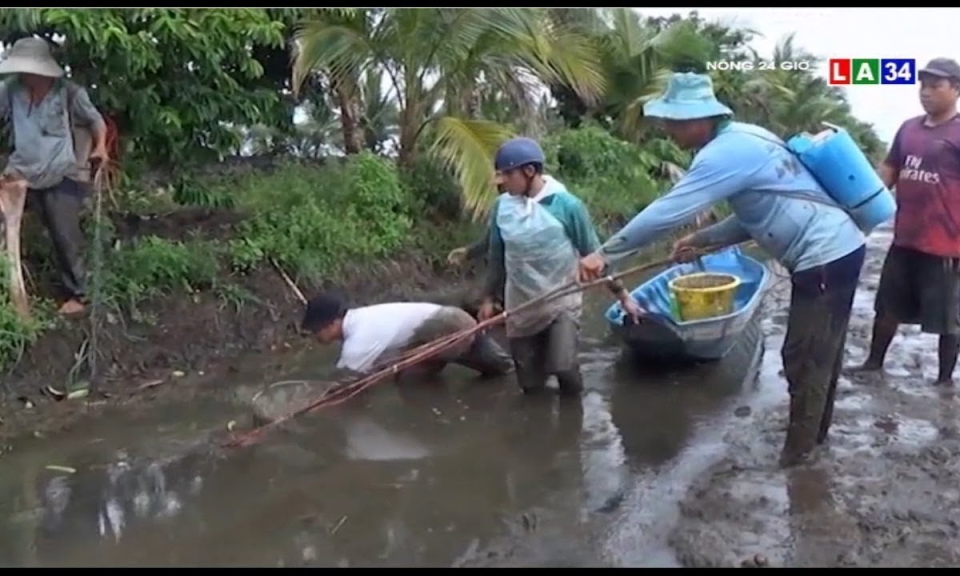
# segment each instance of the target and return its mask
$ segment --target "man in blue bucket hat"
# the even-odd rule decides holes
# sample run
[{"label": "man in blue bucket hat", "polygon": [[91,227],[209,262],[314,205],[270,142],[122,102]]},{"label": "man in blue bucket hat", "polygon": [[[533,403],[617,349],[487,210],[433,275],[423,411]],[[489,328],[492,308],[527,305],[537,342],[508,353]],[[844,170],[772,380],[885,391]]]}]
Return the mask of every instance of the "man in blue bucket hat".
[{"label": "man in blue bucket hat", "polygon": [[802,461],[827,438],[852,302],[865,254],[865,238],[853,220],[836,204],[777,136],[758,126],[732,121],[733,111],[716,99],[710,78],[700,73],[676,73],[671,76],[665,94],[645,104],[644,115],[661,120],[666,133],[683,148],[698,150],[686,175],[665,195],[649,205],[597,251],[581,261],[581,275],[585,280],[599,275],[605,266],[619,261],[672,230],[693,221],[697,214],[726,199],[734,214],[719,223],[682,238],[674,244],[674,256],[679,260],[689,259],[692,249],[730,245],[752,239],[790,271],[792,283],[790,313],[782,357],[790,395],[790,422],[780,462],[787,467]]}]

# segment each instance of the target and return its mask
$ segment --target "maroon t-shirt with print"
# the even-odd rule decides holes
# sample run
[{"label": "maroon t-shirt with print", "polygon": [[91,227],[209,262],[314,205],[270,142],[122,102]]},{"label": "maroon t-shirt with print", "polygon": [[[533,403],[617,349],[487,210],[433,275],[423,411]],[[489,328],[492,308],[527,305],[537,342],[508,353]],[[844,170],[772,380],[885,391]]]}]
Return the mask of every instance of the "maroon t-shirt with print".
[{"label": "maroon t-shirt with print", "polygon": [[894,244],[943,257],[960,257],[960,116],[937,126],[926,126],[924,115],[903,122],[897,133],[886,161],[898,174],[895,185],[898,208],[895,220]]}]

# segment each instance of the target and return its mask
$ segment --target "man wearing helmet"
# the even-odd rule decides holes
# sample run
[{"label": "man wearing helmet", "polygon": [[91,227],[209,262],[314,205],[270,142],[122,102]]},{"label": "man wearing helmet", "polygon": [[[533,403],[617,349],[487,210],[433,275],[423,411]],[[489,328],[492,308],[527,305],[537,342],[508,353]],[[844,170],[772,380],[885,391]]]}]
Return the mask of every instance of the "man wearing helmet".
[{"label": "man wearing helmet", "polygon": [[753,239],[791,272],[792,289],[787,331],[782,354],[790,398],[789,425],[780,463],[788,466],[803,461],[828,435],[851,308],[865,255],[865,238],[853,220],[827,193],[777,136],[758,126],[731,121],[732,111],[715,98],[710,76],[680,72],[671,77],[665,94],[645,104],[644,115],[664,120],[664,129],[681,147],[698,150],[688,172],[670,192],[654,201],[597,251],[581,262],[582,276],[588,279],[602,274],[606,266],[629,255],[668,232],[688,222],[717,202],[727,200],[734,214],[725,220],[677,241],[674,249],[677,259],[685,259],[691,248],[732,244]]},{"label": "man wearing helmet", "polygon": [[[530,138],[515,138],[504,143],[497,152],[495,160],[496,183],[504,193],[494,203],[489,221],[488,244],[489,275],[478,317],[483,320],[494,316],[494,301],[501,300],[508,311],[577,279],[579,258],[598,250],[600,243],[585,205],[559,182],[543,173],[545,157],[541,147]],[[525,394],[544,390],[548,376],[556,375],[561,394],[578,395],[583,388],[578,359],[579,323],[582,306],[582,294],[578,292],[507,316],[506,330],[519,384]],[[612,282],[610,288],[618,297],[628,314],[635,318],[642,312],[619,282]]]}]

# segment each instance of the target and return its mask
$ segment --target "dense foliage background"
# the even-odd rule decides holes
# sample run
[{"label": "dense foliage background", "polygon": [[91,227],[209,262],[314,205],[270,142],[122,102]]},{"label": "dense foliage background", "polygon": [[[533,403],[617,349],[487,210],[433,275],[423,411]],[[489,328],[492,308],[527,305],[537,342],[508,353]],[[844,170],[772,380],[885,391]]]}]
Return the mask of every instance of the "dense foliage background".
[{"label": "dense foliage background", "polygon": [[[428,9],[33,9],[0,11],[0,42],[7,46],[22,36],[39,35],[58,43],[57,55],[73,79],[88,87],[93,100],[119,127],[123,178],[107,219],[105,295],[114,312],[145,322],[137,306],[147,299],[179,290],[218,290],[227,298],[239,298],[238,278],[273,259],[306,285],[337,273],[343,263],[388,258],[414,246],[428,246],[439,256],[468,237],[496,194],[489,184],[493,149],[508,135],[522,133],[542,139],[551,161],[548,169],[585,200],[604,231],[618,226],[668,188],[663,162],[686,166],[690,159],[642,119],[642,103],[660,90],[670,70],[703,70],[710,59],[815,60],[785,37],[774,54],[756,55],[748,47],[752,32],[707,23],[694,14],[651,20],[630,9]],[[870,127],[854,118],[840,91],[809,71],[715,72],[717,95],[744,120],[761,124],[783,136],[819,128],[822,120],[847,127],[870,156],[881,156],[885,148]],[[237,215],[231,234],[167,238],[151,235],[121,238],[110,224],[131,214],[166,214],[200,208]],[[9,362],[53,320],[42,316],[28,325],[17,319],[0,296],[0,365]],[[51,277],[51,251],[41,233],[25,238],[27,264],[34,279]]]}]

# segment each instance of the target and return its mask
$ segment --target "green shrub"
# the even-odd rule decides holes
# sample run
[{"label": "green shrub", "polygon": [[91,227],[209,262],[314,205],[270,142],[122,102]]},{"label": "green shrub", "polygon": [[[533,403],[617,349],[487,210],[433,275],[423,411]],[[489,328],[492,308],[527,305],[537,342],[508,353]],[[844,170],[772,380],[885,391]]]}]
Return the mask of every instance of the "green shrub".
[{"label": "green shrub", "polygon": [[440,163],[422,154],[415,162],[413,166],[401,171],[401,178],[417,209],[416,213],[437,220],[456,220],[461,214],[461,192],[458,184],[453,174]]},{"label": "green shrub", "polygon": [[380,158],[367,150],[350,158],[345,169],[345,187],[340,189],[344,195],[336,201],[338,205],[342,204],[348,207],[350,216],[360,225],[362,232],[353,239],[356,244],[355,255],[366,257],[381,257],[400,247],[412,227],[413,203],[408,189],[402,185],[398,170],[391,161]]},{"label": "green shrub", "polygon": [[173,191],[172,200],[182,206],[195,206],[207,208],[234,208],[236,197],[228,191],[221,188],[212,188],[205,186],[195,178],[186,174],[180,174],[174,180],[172,185]]},{"label": "green shrub", "polygon": [[[8,273],[9,267],[5,258],[0,263],[0,283],[2,283],[2,293],[0,293],[0,369],[4,369],[16,362],[25,348],[35,342],[44,329],[48,327],[53,321],[47,311],[53,303],[35,299],[31,302],[32,316],[29,320],[22,320],[15,311],[9,299],[8,280]],[[5,376],[0,372],[0,378]]]},{"label": "green shrub", "polygon": [[19,318],[7,299],[0,303],[0,368],[5,368],[16,362],[24,349],[35,341],[40,332],[39,324],[32,322],[25,322]]},{"label": "green shrub", "polygon": [[656,177],[662,160],[684,163],[683,154],[667,141],[656,140],[643,148],[619,139],[596,125],[581,128],[564,130],[546,138],[544,144],[548,165],[555,168],[554,175],[587,204],[597,225],[604,230],[618,227],[654,200],[664,191],[669,188],[669,184]]},{"label": "green shrub", "polygon": [[318,166],[289,163],[268,174],[253,174],[236,181],[222,182],[216,186],[229,186],[237,200],[237,206],[249,216],[238,228],[236,236],[228,242],[230,263],[235,271],[248,271],[271,257],[310,281],[319,281],[326,275],[335,273],[347,262],[383,257],[402,246],[412,228],[415,210],[410,191],[403,185],[395,165],[368,152],[352,156],[343,163],[331,162]]},{"label": "green shrub", "polygon": [[217,243],[200,240],[181,242],[166,240],[150,235],[122,245],[116,250],[109,253],[105,259],[103,273],[103,298],[135,314],[137,305],[145,299],[175,291],[194,292],[212,287],[216,282],[219,269],[218,257],[222,250]]}]

